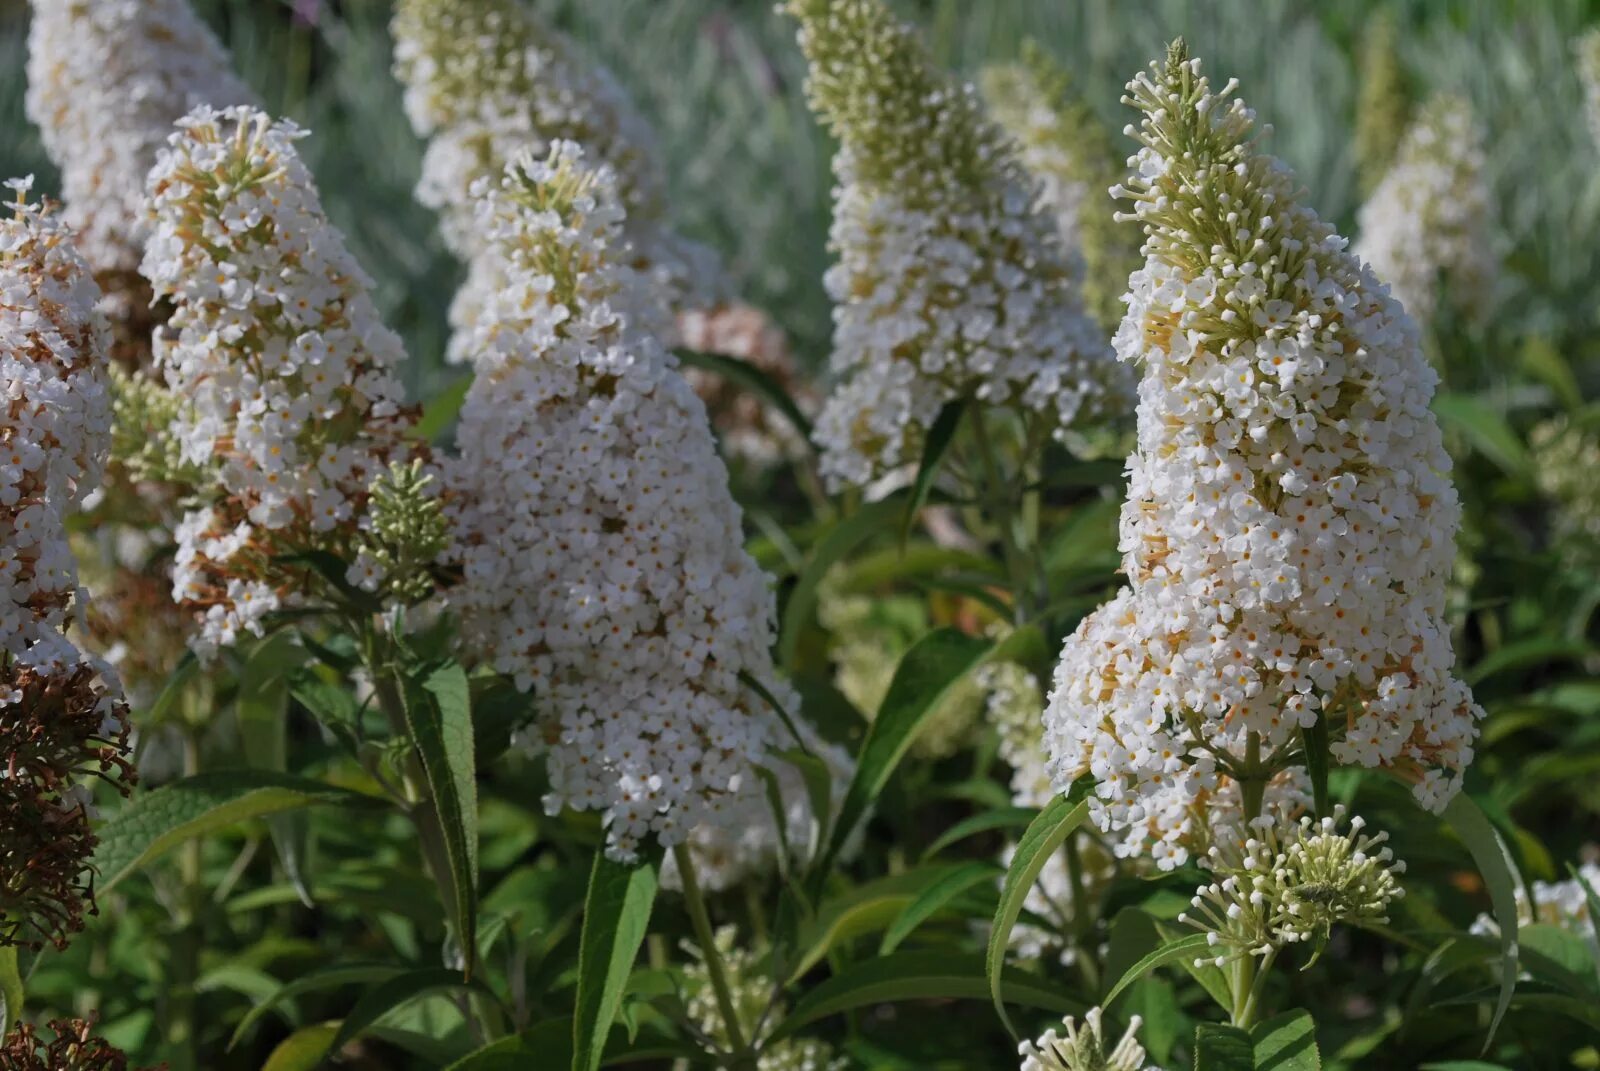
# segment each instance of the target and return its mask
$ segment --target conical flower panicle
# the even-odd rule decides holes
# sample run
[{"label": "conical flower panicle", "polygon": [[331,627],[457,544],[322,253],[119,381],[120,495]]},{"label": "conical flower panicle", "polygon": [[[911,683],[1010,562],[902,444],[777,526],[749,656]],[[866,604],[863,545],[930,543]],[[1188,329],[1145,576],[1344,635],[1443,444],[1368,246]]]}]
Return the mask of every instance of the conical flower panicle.
[{"label": "conical flower panicle", "polygon": [[67,1019],[51,1020],[47,1026],[49,1037],[42,1036],[34,1025],[25,1022],[17,1024],[0,1042],[0,1071],[128,1071],[130,1065],[127,1055],[94,1033],[95,1022],[92,1016],[89,1020]]},{"label": "conical flower panicle", "polygon": [[61,634],[78,581],[64,520],[98,484],[110,440],[111,400],[104,378],[108,329],[96,306],[101,295],[66,226],[54,211],[24,201],[30,183],[26,180],[9,183],[18,196],[10,218],[0,219],[0,375],[7,403],[0,426],[0,603],[0,636],[6,657],[36,668],[75,661],[76,652]]},{"label": "conical flower panicle", "polygon": [[148,334],[158,321],[150,309],[149,290],[137,273],[149,225],[143,209],[145,179],[176,120],[202,102],[219,107],[253,102],[254,96],[233,74],[226,51],[185,0],[34,0],[29,40],[27,109],[61,175],[66,221],[78,235],[79,245],[110,300],[120,347],[143,352],[113,354],[139,365],[148,354]]},{"label": "conical flower panicle", "polygon": [[1035,209],[1034,187],[1002,131],[984,115],[975,90],[936,71],[924,47],[880,0],[790,0],[783,7],[800,22],[800,43],[811,65],[807,91],[815,109],[841,143],[833,163],[838,182],[830,240],[837,259],[824,281],[836,305],[832,368],[839,381],[816,423],[824,474],[833,487],[860,485],[917,458],[923,436],[945,403],[965,396],[1014,409],[1056,430],[1121,410],[1125,381],[1078,296],[1072,265],[1049,218]]},{"label": "conical flower panicle", "polygon": [[1485,158],[1483,137],[1467,100],[1443,93],[1428,101],[1408,128],[1390,170],[1359,213],[1360,243],[1356,250],[1420,325],[1429,325],[1438,309],[1440,285],[1448,285],[1453,307],[1463,315],[1480,318],[1489,311],[1498,265],[1490,237],[1490,198],[1484,174]]},{"label": "conical flower panicle", "polygon": [[493,239],[479,231],[476,200],[499,182],[506,167],[525,153],[542,158],[558,140],[578,142],[592,160],[612,168],[620,200],[627,212],[632,264],[665,290],[674,312],[713,305],[724,297],[722,270],[711,251],[674,233],[667,224],[664,170],[653,132],[608,69],[581,57],[573,41],[542,21],[523,0],[400,0],[393,19],[396,74],[405,87],[405,106],[415,132],[428,139],[416,198],[441,213],[441,233],[454,253],[468,263],[468,277],[452,304],[450,358],[463,361],[483,305],[502,282],[494,275],[495,258],[479,256]]},{"label": "conical flower panicle", "polygon": [[300,574],[286,573],[274,560],[284,554],[324,549],[350,560],[373,480],[420,448],[405,437],[412,419],[395,374],[404,356],[400,340],[379,322],[367,279],[324,214],[312,179],[293,146],[303,131],[246,107],[217,111],[203,106],[184,119],[149,178],[154,228],[142,268],[158,294],[175,305],[168,332],[159,341],[157,358],[170,387],[192,405],[175,426],[185,461],[212,469],[200,504],[190,509],[178,529],[173,594],[202,618],[195,649],[207,656],[245,631],[261,632],[263,616],[282,605]]},{"label": "conical flower panicle", "polygon": [[1085,620],[1064,647],[1047,716],[1047,740],[1058,791],[1086,772],[1098,781],[1092,813],[1103,830],[1120,832],[1124,854],[1154,853],[1167,868],[1183,862],[1231,807],[1299,790],[1300,729],[1324,720],[1336,763],[1393,769],[1414,782],[1419,801],[1438,810],[1458,789],[1481,715],[1466,686],[1451,676],[1454,657],[1443,613],[1459,510],[1437,424],[1427,407],[1437,379],[1421,352],[1417,327],[1336,234],[1302,203],[1290,171],[1254,147],[1254,117],[1227,89],[1216,94],[1179,44],[1166,63],[1130,82],[1128,100],[1145,113],[1127,196],[1146,232],[1148,263],[1130,279],[1129,311],[1116,338],[1119,356],[1142,366],[1137,445],[1121,525],[1122,564],[1132,586]]},{"label": "conical flower panicle", "polygon": [[1091,109],[1072,89],[1070,75],[1034,41],[1025,41],[1020,62],[986,69],[981,83],[985,101],[996,121],[1017,144],[1020,162],[1039,185],[1042,207],[1053,215],[1066,253],[1072,260],[1085,305],[1107,332],[1113,330],[1123,314],[1124,281],[1140,263],[1138,230],[1118,222],[1105,192],[1127,176],[1108,134]]},{"label": "conical flower panicle", "polygon": [[29,180],[8,183],[18,196],[9,219],[0,220],[0,389],[6,402],[0,414],[0,649],[0,945],[64,945],[94,907],[88,865],[95,841],[76,778],[97,775],[124,791],[134,777],[127,763],[126,707],[108,670],[80,653],[64,633],[73,611],[84,608],[65,519],[96,486],[110,438],[111,403],[104,381],[108,332],[98,305],[101,294],[62,221],[49,209],[25,202]]},{"label": "conical flower panicle", "polygon": [[673,846],[702,824],[754,824],[766,806],[754,774],[774,736],[775,718],[739,675],[749,673],[794,710],[794,694],[776,680],[770,657],[775,612],[766,577],[743,549],[739,510],[730,497],[703,407],[660,340],[670,324],[660,293],[631,267],[614,173],[604,165],[589,169],[579,146],[561,141],[543,161],[524,157],[480,203],[478,224],[503,281],[470,339],[477,376],[462,408],[451,506],[464,578],[452,594],[469,652],[539,694],[540,719],[530,741],[549,755],[550,806],[604,811],[611,854],[629,859],[649,835]]},{"label": "conical flower panicle", "polygon": [[1021,1042],[1018,1054],[1023,1057],[1020,1071],[1143,1071],[1147,1053],[1137,1039],[1137,1032],[1143,1024],[1139,1016],[1132,1017],[1127,1028],[1114,1046],[1104,1032],[1102,1008],[1093,1007],[1085,1015],[1081,1024],[1069,1016],[1063,1020],[1064,1037],[1053,1028],[1036,1040]]}]

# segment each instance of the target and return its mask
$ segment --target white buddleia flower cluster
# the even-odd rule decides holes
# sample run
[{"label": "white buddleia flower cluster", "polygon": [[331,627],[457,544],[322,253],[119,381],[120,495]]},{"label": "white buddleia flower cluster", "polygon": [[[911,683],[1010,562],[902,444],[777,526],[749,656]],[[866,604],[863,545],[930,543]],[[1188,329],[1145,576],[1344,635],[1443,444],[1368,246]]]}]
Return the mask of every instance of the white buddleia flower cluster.
[{"label": "white buddleia flower cluster", "polygon": [[1104,1031],[1102,1008],[1094,1007],[1086,1013],[1081,1025],[1070,1016],[1063,1020],[1064,1036],[1052,1028],[1035,1041],[1024,1041],[1019,1045],[1020,1071],[1160,1071],[1146,1064],[1146,1051],[1136,1038],[1143,1020],[1137,1015],[1130,1018],[1129,1025],[1115,1045],[1110,1045]]},{"label": "white buddleia flower cluster", "polygon": [[138,269],[149,224],[144,208],[145,179],[178,119],[197,105],[227,106],[252,103],[254,94],[233,75],[226,51],[185,0],[34,0],[29,40],[27,109],[61,175],[66,222],[76,231],[82,253],[115,303],[114,316],[139,316]]},{"label": "white buddleia flower cluster", "polygon": [[985,70],[981,83],[984,98],[994,119],[1016,143],[1020,162],[1038,184],[1042,208],[1052,214],[1066,254],[1070,259],[1086,306],[1109,334],[1122,316],[1123,281],[1141,262],[1137,230],[1118,223],[1105,191],[1127,175],[1106,131],[1087,104],[1073,92],[1068,74],[1034,40],[1025,41],[1020,62]]},{"label": "white buddleia flower cluster", "polygon": [[1600,26],[1587,31],[1576,40],[1573,45],[1577,71],[1584,95],[1585,113],[1590,134],[1597,148],[1600,148]]},{"label": "white buddleia flower cluster", "polygon": [[1335,763],[1391,769],[1412,782],[1419,802],[1436,811],[1458,790],[1482,713],[1465,685],[1451,676],[1455,656],[1442,614],[1460,511],[1430,400],[1436,381],[1413,321],[1337,235],[1302,203],[1290,171],[1254,148],[1254,116],[1227,88],[1215,94],[1179,41],[1165,62],[1130,82],[1128,99],[1145,113],[1128,196],[1146,232],[1148,263],[1130,279],[1129,310],[1115,341],[1119,356],[1144,368],[1120,545],[1131,586],[1087,618],[1064,645],[1046,718],[1051,770],[1059,792],[1087,773],[1097,782],[1090,813],[1102,830],[1120,834],[1119,855],[1151,854],[1164,869],[1184,863],[1228,809],[1303,791],[1301,730],[1323,719]]},{"label": "white buddleia flower cluster", "polygon": [[506,166],[526,153],[542,158],[558,140],[577,142],[593,162],[611,167],[626,216],[630,264],[664,289],[673,312],[712,306],[725,297],[726,283],[717,257],[708,248],[681,237],[668,225],[664,169],[652,130],[608,69],[581,56],[574,42],[539,18],[524,0],[399,0],[392,23],[396,75],[405,87],[404,106],[415,132],[428,140],[416,198],[441,214],[441,232],[452,251],[468,265],[468,277],[451,308],[451,359],[465,360],[471,332],[501,281],[496,275],[497,257],[482,255],[495,237],[480,230],[477,183],[497,184]]},{"label": "white buddleia flower cluster", "polygon": [[1457,95],[1441,94],[1428,101],[1408,127],[1389,170],[1358,214],[1360,241],[1356,249],[1419,325],[1430,325],[1439,307],[1441,286],[1447,287],[1453,307],[1468,316],[1485,315],[1499,269],[1491,238],[1489,190],[1484,176],[1485,158],[1483,137],[1469,104]]},{"label": "white buddleia flower cluster", "polygon": [[1335,925],[1386,925],[1390,906],[1405,896],[1398,879],[1407,869],[1386,845],[1387,833],[1367,834],[1362,817],[1352,817],[1348,833],[1339,830],[1346,810],[1336,805],[1333,814],[1318,821],[1304,815],[1296,822],[1287,821],[1281,812],[1256,817],[1248,823],[1241,838],[1220,839],[1202,861],[1214,879],[1200,887],[1191,901],[1191,911],[1178,919],[1208,935],[1208,955],[1194,963],[1221,966],[1241,957],[1270,957],[1291,944],[1313,944],[1319,956]]},{"label": "white buddleia flower cluster", "polygon": [[[768,1043],[765,1038],[784,1018],[782,1006],[773,1002],[777,987],[760,969],[760,959],[752,949],[740,945],[735,927],[723,926],[713,934],[714,948],[721,963],[732,1007],[740,1028],[740,1038],[760,1049],[754,1064],[756,1071],[845,1071],[849,1064],[835,1055],[831,1046],[821,1040],[790,1037]],[[683,986],[688,1016],[701,1035],[723,1052],[732,1050],[732,1035],[713,986],[703,950],[688,940],[682,945],[694,960],[683,968]],[[674,1068],[687,1071],[687,1062],[679,1062]]]},{"label": "white buddleia flower cluster", "polygon": [[[16,200],[3,208],[10,216],[0,220],[0,380],[6,404],[0,414],[0,614],[0,649],[6,665],[46,671],[77,664],[82,658],[63,634],[78,591],[76,564],[66,531],[66,518],[98,484],[111,437],[111,397],[104,378],[109,336],[104,316],[96,309],[101,293],[62,219],[47,207],[25,201],[32,178],[7,182]],[[16,701],[18,694],[0,679],[0,707]]]},{"label": "white buddleia flower cluster", "polygon": [[220,111],[203,106],[183,119],[149,178],[154,226],[142,268],[157,293],[175,306],[168,330],[158,339],[156,357],[170,387],[192,404],[175,426],[185,462],[210,467],[209,479],[178,527],[173,596],[196,612],[202,628],[192,647],[205,658],[246,632],[260,634],[264,616],[290,601],[301,572],[283,573],[278,558],[320,549],[350,560],[373,480],[417,448],[406,438],[412,419],[395,374],[404,357],[400,340],[380,322],[366,278],[321,207],[314,182],[293,145],[304,131],[244,106]]},{"label": "white buddleia flower cluster", "polygon": [[669,320],[658,291],[631,267],[614,173],[608,166],[586,167],[580,146],[560,141],[543,161],[524,156],[480,202],[479,232],[491,236],[504,284],[493,296],[469,349],[477,375],[461,411],[453,506],[463,578],[453,594],[465,644],[477,658],[539,694],[541,718],[531,741],[549,754],[550,806],[603,811],[612,855],[629,859],[648,835],[674,846],[702,823],[741,825],[766,804],[754,773],[770,746],[787,746],[771,710],[739,676],[749,673],[791,712],[799,706],[792,690],[777,680],[769,653],[776,626],[767,578],[742,547],[741,514],[730,495],[703,407],[661,341]]},{"label": "white buddleia flower cluster", "polygon": [[800,42],[810,64],[808,97],[841,145],[833,161],[837,181],[830,245],[837,259],[824,280],[836,311],[831,368],[837,380],[816,424],[822,471],[831,487],[860,486],[918,458],[924,434],[946,404],[965,397],[1013,411],[1056,431],[1123,411],[1130,378],[1111,358],[1101,332],[1082,306],[1071,263],[1049,216],[1035,209],[1035,190],[1004,133],[984,115],[975,90],[940,73],[911,29],[899,23],[881,0],[787,0],[783,7],[800,21]]}]

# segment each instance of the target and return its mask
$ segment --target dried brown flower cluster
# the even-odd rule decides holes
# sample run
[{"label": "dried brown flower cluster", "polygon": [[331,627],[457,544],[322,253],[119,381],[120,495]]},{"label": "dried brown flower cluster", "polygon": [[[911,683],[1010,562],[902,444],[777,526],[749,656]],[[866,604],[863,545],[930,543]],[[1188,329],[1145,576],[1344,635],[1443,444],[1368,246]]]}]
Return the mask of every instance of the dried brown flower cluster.
[{"label": "dried brown flower cluster", "polygon": [[94,914],[93,874],[88,861],[97,840],[90,827],[86,781],[96,776],[126,795],[137,776],[126,756],[129,730],[126,704],[110,692],[94,666],[84,664],[51,672],[11,664],[0,687],[13,698],[0,721],[0,761],[6,763],[0,781],[0,937],[0,943],[40,947],[47,942],[63,948],[72,934],[82,930],[84,914]]},{"label": "dried brown flower cluster", "polygon": [[47,1028],[53,1039],[46,1041],[32,1024],[20,1023],[0,1044],[0,1071],[128,1071],[129,1063],[126,1055],[101,1038],[92,1035],[94,1022],[76,1019],[58,1019],[50,1021]]}]

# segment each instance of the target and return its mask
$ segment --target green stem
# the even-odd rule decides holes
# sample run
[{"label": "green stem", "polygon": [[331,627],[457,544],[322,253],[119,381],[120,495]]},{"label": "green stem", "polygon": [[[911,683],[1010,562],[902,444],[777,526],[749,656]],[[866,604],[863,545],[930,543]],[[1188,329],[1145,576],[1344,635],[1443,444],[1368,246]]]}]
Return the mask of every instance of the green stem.
[{"label": "green stem", "polygon": [[1246,769],[1240,774],[1240,786],[1244,817],[1247,823],[1262,813],[1265,791],[1268,779],[1261,767],[1261,744],[1259,734],[1250,731],[1247,738]]},{"label": "green stem", "polygon": [[1032,618],[1041,607],[1033,580],[1034,573],[1028,552],[1019,539],[1019,517],[1015,491],[1005,478],[991,437],[983,408],[975,405],[972,411],[972,427],[984,475],[984,485],[980,492],[991,521],[999,528],[1003,555],[1013,599],[1014,624],[1022,625]]},{"label": "green stem", "polygon": [[[174,981],[169,1039],[178,1049],[176,1059],[178,1071],[190,1071],[199,1067],[197,992],[203,936],[201,918],[204,909],[205,891],[203,883],[203,841],[199,838],[191,838],[183,844],[179,857],[180,897],[173,965]],[[185,777],[196,776],[201,770],[201,739],[204,729],[194,716],[183,718],[182,768]]]},{"label": "green stem", "polygon": [[1254,968],[1255,974],[1244,997],[1242,1007],[1235,1013],[1233,1025],[1243,1029],[1249,1029],[1257,1018],[1266,980],[1278,953],[1275,947],[1267,952],[1258,966]]},{"label": "green stem", "polygon": [[708,914],[690,854],[686,846],[679,844],[672,849],[681,878],[684,898],[722,1019],[725,1024],[736,1068],[755,1068],[753,1054],[744,1037],[727,979],[724,965],[716,946]]}]

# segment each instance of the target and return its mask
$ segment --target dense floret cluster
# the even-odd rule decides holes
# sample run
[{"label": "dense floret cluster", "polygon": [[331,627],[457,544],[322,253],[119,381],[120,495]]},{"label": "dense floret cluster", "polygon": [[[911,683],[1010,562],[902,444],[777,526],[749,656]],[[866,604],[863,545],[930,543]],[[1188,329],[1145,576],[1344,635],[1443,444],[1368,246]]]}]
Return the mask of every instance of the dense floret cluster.
[{"label": "dense floret cluster", "polygon": [[743,549],[740,512],[729,494],[703,406],[660,341],[669,323],[658,293],[628,265],[623,213],[610,167],[587,168],[578,145],[561,141],[544,161],[523,157],[481,202],[478,229],[490,236],[504,286],[494,294],[469,350],[478,374],[461,412],[454,510],[463,580],[455,595],[466,645],[481,660],[542,695],[535,742],[549,753],[550,806],[604,811],[612,853],[629,858],[648,834],[675,845],[700,824],[748,824],[751,808],[766,807],[753,773],[774,738],[774,716],[739,676],[750,673],[793,711],[793,693],[776,680],[768,650],[774,635],[774,608],[766,577]]},{"label": "dense floret cluster", "polygon": [[222,107],[253,102],[253,93],[233,75],[225,49],[184,0],[34,0],[29,45],[27,109],[61,175],[66,220],[78,235],[81,250],[111,301],[114,323],[132,322],[125,340],[148,350],[148,330],[155,322],[149,311],[149,291],[137,273],[150,223],[144,211],[145,179],[176,121],[199,103]]},{"label": "dense floret cluster", "polygon": [[1441,286],[1447,286],[1453,307],[1465,315],[1480,317],[1486,313],[1498,268],[1490,240],[1490,200],[1483,172],[1485,161],[1483,140],[1469,104],[1458,96],[1441,95],[1428,102],[1410,126],[1399,146],[1392,167],[1359,213],[1360,243],[1357,250],[1417,323],[1428,326],[1438,309]]},{"label": "dense floret cluster", "polygon": [[1216,94],[1179,45],[1165,63],[1130,82],[1128,99],[1145,113],[1128,197],[1147,234],[1148,263],[1130,280],[1129,310],[1115,341],[1120,356],[1145,368],[1120,543],[1130,587],[1085,620],[1063,648],[1047,715],[1047,741],[1058,791],[1086,772],[1094,777],[1093,816],[1103,830],[1121,833],[1120,853],[1152,852],[1163,868],[1181,864],[1217,823],[1233,791],[1252,815],[1273,776],[1290,789],[1302,727],[1325,722],[1335,762],[1392,769],[1413,781],[1419,801],[1438,810],[1459,787],[1481,716],[1466,686],[1451,676],[1454,654],[1442,613],[1459,509],[1436,422],[1427,407],[1437,378],[1423,356],[1414,323],[1336,234],[1302,203],[1287,169],[1252,146],[1253,114],[1226,89]]},{"label": "dense floret cluster", "polygon": [[42,205],[23,203],[31,180],[10,182],[17,196],[10,219],[0,220],[0,377],[7,403],[0,431],[0,629],[5,661],[39,669],[75,664],[79,655],[62,633],[79,582],[65,526],[66,518],[98,484],[110,441],[111,399],[106,383],[107,324],[96,308],[100,292],[60,218]]},{"label": "dense floret cluster", "polygon": [[1056,430],[1123,410],[1127,380],[1081,302],[1074,268],[1049,216],[1036,210],[1034,188],[1002,130],[985,116],[975,90],[938,72],[920,41],[878,0],[792,0],[784,6],[800,23],[800,44],[810,63],[809,97],[841,145],[833,163],[838,182],[830,243],[837,260],[824,282],[836,305],[832,369],[838,380],[816,423],[822,470],[832,487],[859,486],[917,458],[923,437],[946,403],[963,398],[1010,407]]},{"label": "dense floret cluster", "polygon": [[211,469],[202,497],[179,524],[173,582],[175,598],[195,610],[201,626],[193,648],[204,657],[248,632],[261,634],[264,616],[293,601],[302,572],[283,569],[281,557],[317,549],[346,550],[358,531],[373,481],[416,448],[405,437],[411,422],[395,373],[404,357],[400,340],[380,323],[366,278],[323,213],[312,178],[293,147],[302,131],[247,107],[218,111],[203,106],[182,120],[149,179],[155,224],[142,269],[156,290],[175,304],[169,330],[158,338],[156,357],[170,387],[191,403],[175,426],[184,461]]},{"label": "dense floret cluster", "polygon": [[1017,144],[1020,162],[1038,184],[1041,204],[1054,218],[1065,252],[1071,259],[1086,306],[1107,333],[1113,330],[1123,314],[1124,281],[1141,262],[1136,229],[1119,224],[1106,204],[1107,190],[1127,177],[1108,134],[1089,106],[1073,91],[1068,73],[1034,41],[1027,41],[1019,63],[988,69],[982,80],[983,95],[993,117]]},{"label": "dense floret cluster", "polygon": [[404,105],[415,132],[429,140],[416,196],[421,203],[440,212],[442,233],[453,252],[468,264],[469,274],[451,309],[453,359],[466,359],[471,332],[502,280],[495,275],[497,257],[483,255],[495,237],[481,230],[482,217],[475,208],[484,184],[497,185],[506,166],[527,152],[541,159],[558,140],[576,141],[593,162],[611,167],[627,218],[628,261],[664,291],[674,312],[713,305],[724,296],[725,282],[713,252],[680,236],[667,225],[663,169],[653,132],[608,69],[581,56],[572,40],[542,21],[523,0],[404,0],[397,5],[393,23],[396,74],[406,88]]}]

